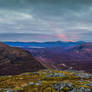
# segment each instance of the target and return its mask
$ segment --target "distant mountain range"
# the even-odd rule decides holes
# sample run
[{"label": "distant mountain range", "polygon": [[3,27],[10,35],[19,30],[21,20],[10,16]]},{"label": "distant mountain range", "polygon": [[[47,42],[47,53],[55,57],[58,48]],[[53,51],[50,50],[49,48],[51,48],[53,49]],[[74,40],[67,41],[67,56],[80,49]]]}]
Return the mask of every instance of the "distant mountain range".
[{"label": "distant mountain range", "polygon": [[86,43],[82,41],[74,42],[65,42],[61,41],[57,41],[55,42],[3,42],[6,44],[10,46],[18,47],[29,48],[42,48],[46,47],[44,48],[49,47],[62,47],[60,46],[65,47],[69,47],[79,45],[84,43]]},{"label": "distant mountain range", "polygon": [[14,75],[26,72],[34,72],[39,70],[44,69],[44,66],[34,58],[31,54],[31,53],[26,50],[25,50],[22,48],[15,47],[11,47],[0,42],[0,75]]},{"label": "distant mountain range", "polygon": [[21,47],[31,52],[34,57],[44,66],[51,69],[70,69],[70,70],[72,69],[83,70],[87,72],[91,72],[92,74],[92,43],[90,42],[91,43],[87,42],[81,42],[83,41],[77,42],[65,42],[58,41],[54,42],[47,42],[43,43],[33,42],[5,42],[5,44],[7,44],[11,46]]}]

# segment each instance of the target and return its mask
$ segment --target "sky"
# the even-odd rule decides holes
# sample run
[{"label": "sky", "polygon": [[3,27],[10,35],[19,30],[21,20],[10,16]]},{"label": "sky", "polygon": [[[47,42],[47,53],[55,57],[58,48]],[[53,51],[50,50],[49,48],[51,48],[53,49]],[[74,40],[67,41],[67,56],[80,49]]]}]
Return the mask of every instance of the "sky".
[{"label": "sky", "polygon": [[58,41],[56,40],[63,41],[88,41],[92,42],[92,0],[0,0],[0,41]]}]

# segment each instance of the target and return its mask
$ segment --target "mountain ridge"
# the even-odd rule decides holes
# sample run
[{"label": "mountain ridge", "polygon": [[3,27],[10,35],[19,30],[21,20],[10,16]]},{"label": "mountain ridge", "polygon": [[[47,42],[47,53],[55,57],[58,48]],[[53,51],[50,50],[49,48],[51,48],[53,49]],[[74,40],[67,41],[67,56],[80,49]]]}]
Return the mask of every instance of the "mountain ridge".
[{"label": "mountain ridge", "polygon": [[0,42],[0,75],[14,75],[26,72],[33,72],[37,71],[41,69],[44,69],[44,66],[39,62],[32,56],[31,52],[27,52],[29,51],[22,49],[24,48],[15,47],[11,47],[7,45],[5,45],[5,44]]},{"label": "mountain ridge", "polygon": [[29,47],[29,48],[36,47],[57,47],[55,46],[59,47],[60,46],[65,47],[69,47],[81,44],[85,43],[87,43],[82,41],[72,42],[67,42],[59,41],[45,42],[6,42],[8,41],[4,42],[5,44],[16,47],[18,46],[19,47],[24,47],[22,48]]}]

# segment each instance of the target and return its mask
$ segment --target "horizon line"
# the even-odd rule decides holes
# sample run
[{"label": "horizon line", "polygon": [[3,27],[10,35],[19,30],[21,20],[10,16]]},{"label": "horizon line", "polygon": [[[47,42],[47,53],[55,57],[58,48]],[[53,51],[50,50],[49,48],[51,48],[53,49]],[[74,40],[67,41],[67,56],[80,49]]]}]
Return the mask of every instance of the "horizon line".
[{"label": "horizon line", "polygon": [[59,41],[61,40],[53,41],[14,41],[8,40],[6,41],[0,41],[3,42],[26,42],[24,43],[31,42],[29,43],[33,42],[40,43],[53,42],[67,42],[65,43],[70,42],[92,42],[92,41]]}]

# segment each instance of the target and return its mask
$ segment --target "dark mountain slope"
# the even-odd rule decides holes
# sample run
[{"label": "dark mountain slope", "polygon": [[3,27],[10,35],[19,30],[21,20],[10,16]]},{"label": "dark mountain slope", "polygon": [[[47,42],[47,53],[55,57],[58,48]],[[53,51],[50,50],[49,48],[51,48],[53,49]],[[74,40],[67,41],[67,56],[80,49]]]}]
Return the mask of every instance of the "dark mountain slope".
[{"label": "dark mountain slope", "polygon": [[41,69],[45,69],[44,68],[39,62],[34,59],[30,52],[27,51],[21,48],[15,47],[11,47],[2,43],[0,43],[0,75],[13,75],[22,73],[27,72],[33,72],[37,71]]}]

